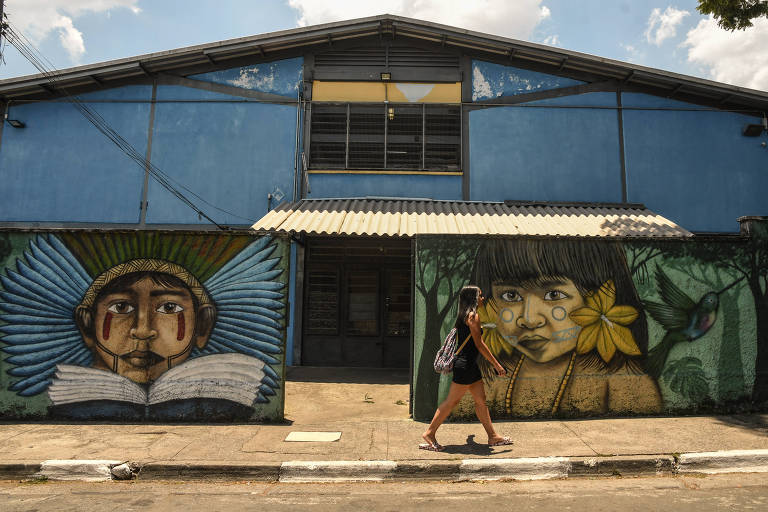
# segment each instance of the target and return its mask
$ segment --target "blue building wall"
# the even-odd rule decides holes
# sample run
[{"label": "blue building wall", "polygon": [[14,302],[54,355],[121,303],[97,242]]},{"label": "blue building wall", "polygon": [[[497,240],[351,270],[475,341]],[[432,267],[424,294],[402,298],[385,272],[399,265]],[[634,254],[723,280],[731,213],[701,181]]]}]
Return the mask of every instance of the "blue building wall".
[{"label": "blue building wall", "polygon": [[303,70],[303,58],[293,58],[248,66],[189,76],[188,78],[252,90],[280,95],[292,99],[296,97]]},{"label": "blue building wall", "polygon": [[504,107],[493,107],[469,112],[470,195],[472,200],[500,201],[508,200],[621,202],[621,169],[615,93],[591,93]]},{"label": "blue building wall", "polygon": [[[268,194],[273,194],[272,208],[282,200],[292,200],[297,106],[262,102],[236,95],[221,94],[188,87],[160,85],[157,89],[150,161],[219,224],[251,225],[268,211]],[[0,221],[54,222],[139,223],[145,166],[132,161],[83,117],[72,104],[65,102],[41,102],[24,105],[12,105],[12,116],[26,122],[26,129],[4,129],[0,150],[4,201],[0,202]],[[80,98],[101,116],[144,157],[149,139],[152,86],[125,87],[84,95]],[[294,102],[301,79],[303,58],[296,58],[198,75],[192,78],[239,88],[281,95]],[[147,224],[210,224],[151,178],[147,190],[148,207],[146,219]]]},{"label": "blue building wall", "polygon": [[[21,130],[5,125],[0,148],[0,165],[3,196],[0,206],[0,221],[134,223],[139,221],[141,196],[144,177],[143,167],[130,159],[83,117],[72,104],[63,101],[11,105],[11,118],[22,120],[27,126]],[[143,156],[146,152],[151,93],[150,86],[129,86],[80,96],[81,100],[91,109],[100,115]]]},{"label": "blue building wall", "polygon": [[707,111],[699,106],[643,94],[625,93],[622,100],[624,108],[624,131],[629,201],[644,203],[651,209],[693,231],[722,232],[735,232],[739,230],[738,217],[748,215],[768,215],[768,150],[760,145],[762,141],[768,141],[766,134],[757,138],[742,136],[742,129],[745,124],[759,122],[753,116],[721,111]]},{"label": "blue building wall", "polygon": [[[292,195],[296,124],[296,106],[260,103],[233,96],[177,86],[160,86],[158,90],[152,153],[152,162],[177,181],[203,197],[209,202],[231,213],[225,213],[201,203],[205,211],[219,223],[249,225],[267,213],[268,193],[280,193],[290,200]],[[147,223],[208,223],[157,183],[149,182]]]},{"label": "blue building wall", "polygon": [[558,76],[482,61],[472,60],[472,97],[474,101],[496,98],[502,96],[523,94],[583,84],[584,82]]},{"label": "blue building wall", "polygon": [[[768,214],[764,190],[768,190],[768,152],[760,143],[768,141],[765,132],[760,138],[743,137],[741,130],[745,124],[758,122],[754,116],[710,109],[693,104],[637,93],[622,93],[622,107],[627,201],[641,203],[690,230],[702,232],[737,232],[739,216]],[[472,200],[528,200],[622,202],[618,107],[615,93],[591,93],[471,111],[469,115],[470,192]],[[568,87],[580,82],[550,75],[473,60],[473,97],[475,101]]]},{"label": "blue building wall", "polygon": [[[712,111],[691,104],[634,93],[622,94],[627,200],[641,203],[693,231],[736,232],[738,216],[768,214],[763,192],[768,189],[768,150],[760,146],[768,137],[743,137],[741,127],[757,119],[740,113]],[[248,225],[281,200],[267,201],[268,193],[289,201],[293,196],[296,107],[179,86],[158,86],[151,156],[152,162],[179,184],[227,212],[199,203],[219,224]],[[500,201],[507,199],[528,200],[621,202],[622,198],[617,102],[615,93],[592,93],[506,106],[496,106],[469,111],[469,180],[471,200]],[[72,105],[63,101],[11,105],[11,116],[26,122],[26,129],[4,128],[0,150],[4,199],[0,204],[1,221],[131,223],[139,222],[144,171],[87,122]],[[387,174],[314,174],[309,174],[309,197],[419,197],[456,200],[462,199],[462,176]],[[81,97],[144,156],[149,135],[151,86],[130,86],[85,95]],[[480,100],[574,86],[580,81],[481,61],[472,61],[473,99]],[[301,82],[302,58],[297,58],[196,75],[192,79],[280,95],[292,101]],[[151,179],[148,186],[147,224],[208,224]]]},{"label": "blue building wall", "polygon": [[379,174],[330,174],[314,173],[309,175],[309,181],[311,193],[307,194],[308,198],[382,197],[419,198],[428,198],[438,200],[462,200],[462,177],[453,175],[443,176],[439,175]]}]

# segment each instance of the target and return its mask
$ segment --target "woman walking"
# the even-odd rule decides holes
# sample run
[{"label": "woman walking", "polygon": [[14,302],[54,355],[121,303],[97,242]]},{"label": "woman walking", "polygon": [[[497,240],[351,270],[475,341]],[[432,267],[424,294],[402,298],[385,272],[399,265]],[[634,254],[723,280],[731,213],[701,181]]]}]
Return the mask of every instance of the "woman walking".
[{"label": "woman walking", "polygon": [[506,372],[487,347],[482,338],[482,330],[477,309],[483,305],[484,299],[482,292],[477,286],[464,286],[459,295],[459,305],[455,325],[459,343],[471,336],[471,342],[468,341],[455,357],[452,382],[446,399],[439,405],[429,426],[422,436],[425,442],[419,445],[420,449],[440,451],[444,448],[436,441],[436,432],[465,393],[469,390],[474,400],[476,415],[487,433],[489,446],[512,445],[512,440],[496,433],[491,421],[480,370],[477,361],[479,354],[488,360],[499,376],[503,376]]}]

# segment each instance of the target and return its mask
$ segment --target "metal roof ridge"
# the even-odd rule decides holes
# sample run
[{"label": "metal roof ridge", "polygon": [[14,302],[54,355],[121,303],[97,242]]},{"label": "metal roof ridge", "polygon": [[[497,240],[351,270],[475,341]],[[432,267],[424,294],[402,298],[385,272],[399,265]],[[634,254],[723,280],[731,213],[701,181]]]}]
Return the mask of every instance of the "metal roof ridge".
[{"label": "metal roof ridge", "polygon": [[[298,27],[211,42],[174,48],[110,60],[55,70],[54,75],[73,73],[90,69],[96,70],[105,67],[134,61],[147,60],[155,58],[173,56],[195,51],[212,49],[252,42],[255,43],[259,41],[296,34],[309,34],[314,31],[319,31],[337,27],[351,27],[355,25],[373,21],[380,21],[391,15],[379,15],[366,17],[302,27]],[[0,80],[0,84],[18,82],[47,77],[43,73],[36,74],[24,75]]]},{"label": "metal roof ridge", "polygon": [[[693,87],[712,87],[744,96],[753,96],[763,101],[768,99],[768,91],[757,90],[678,73],[657,68],[652,68],[589,54],[496,35],[392,14],[383,14],[373,16],[294,28],[167,50],[58,70],[55,74],[61,78],[74,73],[90,71],[96,74],[103,68],[120,64],[179,56],[196,52],[206,52],[216,49],[235,48],[239,46],[268,44],[272,40],[291,38],[298,40],[309,37],[316,33],[364,27],[368,24],[390,22],[396,27],[411,27],[415,30],[434,31],[472,38],[477,42],[501,45],[514,46],[563,58],[570,58],[608,67],[619,68],[635,74],[647,75],[652,78],[684,82]],[[0,80],[0,86],[26,82],[45,77],[41,74],[34,74]]]}]

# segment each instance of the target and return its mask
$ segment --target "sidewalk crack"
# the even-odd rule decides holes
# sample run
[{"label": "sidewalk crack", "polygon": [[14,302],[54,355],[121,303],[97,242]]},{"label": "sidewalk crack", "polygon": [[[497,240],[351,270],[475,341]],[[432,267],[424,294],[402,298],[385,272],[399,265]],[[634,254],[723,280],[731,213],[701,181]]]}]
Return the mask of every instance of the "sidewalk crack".
[{"label": "sidewalk crack", "polygon": [[32,428],[29,428],[6,437],[5,436],[5,440],[9,440],[19,436],[27,434],[34,431],[37,428],[33,427],[30,427]]},{"label": "sidewalk crack", "polygon": [[561,422],[559,423],[576,437],[588,448],[596,455],[600,455],[598,451],[596,450],[588,443],[574,430],[566,423],[565,422]]},{"label": "sidewalk crack", "polygon": [[385,422],[386,428],[386,442],[385,459],[389,461],[389,446],[390,442],[389,427],[389,422]]},{"label": "sidewalk crack", "polygon": [[172,456],[170,460],[175,460],[178,455],[192,444],[194,443],[191,440],[190,442],[186,444],[181,448]]}]

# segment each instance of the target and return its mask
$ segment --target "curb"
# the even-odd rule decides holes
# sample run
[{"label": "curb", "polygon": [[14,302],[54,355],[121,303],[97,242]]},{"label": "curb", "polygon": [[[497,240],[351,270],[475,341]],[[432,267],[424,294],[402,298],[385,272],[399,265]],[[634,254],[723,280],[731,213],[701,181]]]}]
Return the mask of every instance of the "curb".
[{"label": "curb", "polygon": [[768,472],[768,450],[738,450],[734,451],[708,452],[680,454],[677,463],[679,473],[698,473],[709,474],[743,472]]},{"label": "curb", "polygon": [[40,471],[33,476],[38,479],[57,480],[94,481],[108,481],[113,479],[112,468],[124,463],[124,461],[109,460],[47,460],[40,463]]},{"label": "curb", "polygon": [[418,480],[435,481],[529,480],[621,476],[736,473],[741,472],[768,472],[768,450],[740,450],[733,451],[690,453],[675,455],[650,455],[583,457],[550,457],[495,459],[478,458],[458,460],[412,461],[373,460],[369,461],[291,461],[280,463],[228,464],[156,462],[141,463],[107,460],[52,460],[35,463],[12,461],[0,464],[0,480],[16,480],[33,479],[99,481],[135,478],[148,481],[177,480],[300,482],[345,482]]},{"label": "curb", "polygon": [[524,480],[535,480],[564,478],[568,477],[571,467],[569,459],[565,457],[542,457],[538,458],[488,459],[466,459],[461,462],[458,481],[499,480],[503,479]]},{"label": "curb", "polygon": [[391,479],[398,464],[393,461],[313,461],[309,462],[299,461],[283,462],[280,469],[279,481],[300,483],[315,482],[340,482],[363,481],[382,481],[386,479]]},{"label": "curb", "polygon": [[216,480],[231,481],[235,480],[264,481],[272,482],[277,481],[280,475],[281,463],[238,464],[204,464],[182,463],[147,463],[140,465],[136,475],[138,479],[149,481],[174,480]]},{"label": "curb", "polygon": [[675,457],[671,455],[662,455],[636,456],[593,457],[570,457],[571,466],[568,477],[589,477],[659,475],[676,473],[676,464]]}]

